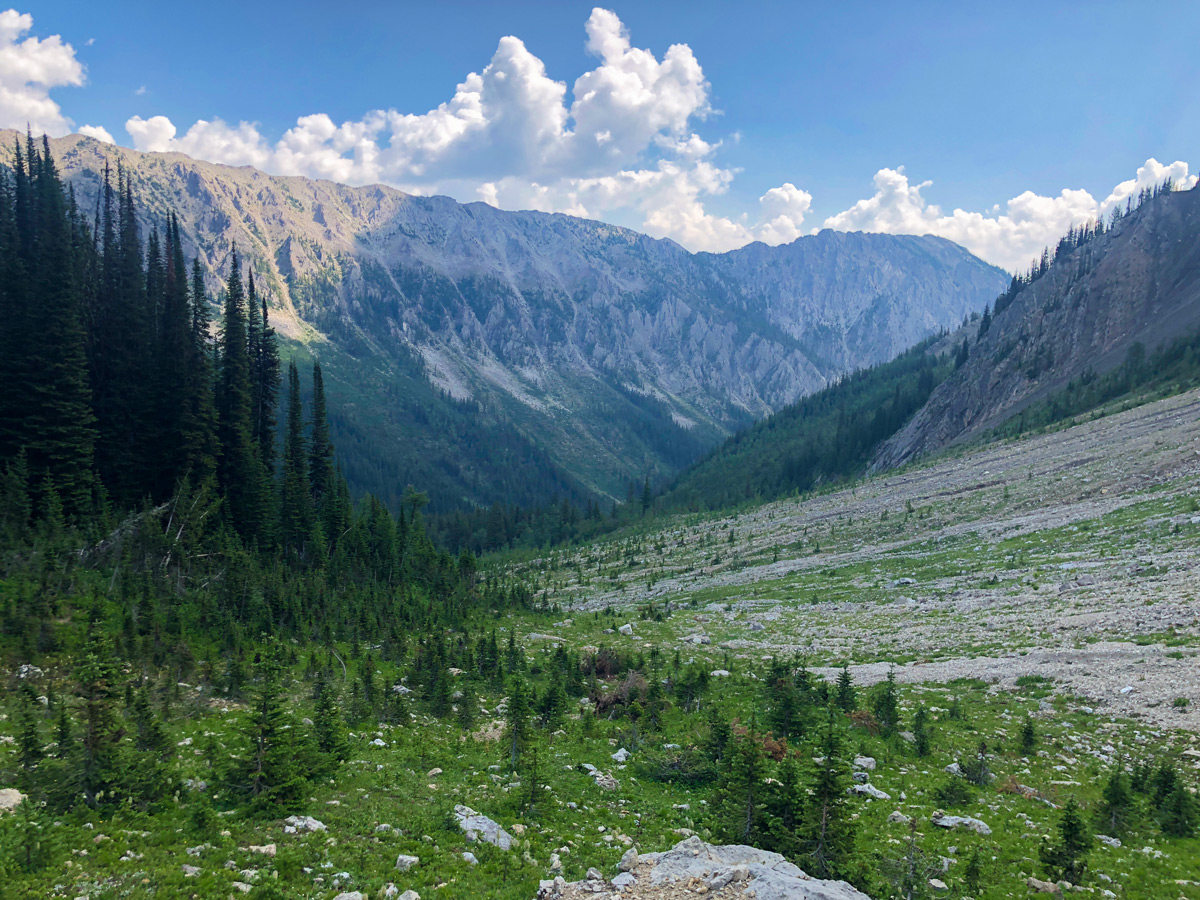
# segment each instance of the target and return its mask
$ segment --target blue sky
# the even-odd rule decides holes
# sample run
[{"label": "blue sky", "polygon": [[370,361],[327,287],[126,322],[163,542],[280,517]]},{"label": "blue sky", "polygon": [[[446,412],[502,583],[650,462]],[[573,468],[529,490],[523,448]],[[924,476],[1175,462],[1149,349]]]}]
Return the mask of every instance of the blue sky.
[{"label": "blue sky", "polygon": [[[610,15],[597,18],[589,3],[205,3],[203,10],[180,4],[53,2],[21,3],[14,12],[32,17],[0,28],[0,53],[18,57],[0,73],[0,124],[14,125],[47,108],[18,98],[22,41],[61,36],[60,65],[70,50],[80,75],[30,68],[29,85],[60,111],[43,122],[52,132],[82,127],[145,150],[177,149],[203,158],[355,182],[381,180],[415,191],[589,215],[679,240],[693,249],[724,249],[756,238],[778,243],[819,227],[942,233],[1001,265],[1014,267],[1071,224],[1104,212],[1128,193],[1121,183],[1194,173],[1200,128],[1200,3],[979,4],[937,3],[672,3],[609,4]],[[452,99],[469,72],[484,78],[442,117],[424,115]],[[279,143],[301,116],[327,115],[286,147]],[[590,71],[593,106],[579,106],[576,80]],[[525,74],[520,97],[506,90]],[[509,34],[522,44],[500,46]]]}]

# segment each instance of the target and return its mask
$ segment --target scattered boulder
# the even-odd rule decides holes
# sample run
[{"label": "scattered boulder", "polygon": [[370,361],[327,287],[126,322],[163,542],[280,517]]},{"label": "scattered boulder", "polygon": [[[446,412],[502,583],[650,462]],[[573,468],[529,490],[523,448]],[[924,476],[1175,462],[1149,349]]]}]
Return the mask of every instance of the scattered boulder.
[{"label": "scattered boulder", "polygon": [[611,758],[618,763],[624,763],[629,759],[632,754],[626,749],[623,747],[611,755]]},{"label": "scattered boulder", "polygon": [[950,816],[939,810],[931,818],[932,824],[947,829],[964,828],[975,832],[981,835],[986,836],[991,834],[991,829],[987,824],[976,818],[959,816]]},{"label": "scattered boulder", "polygon": [[1044,893],[1059,894],[1060,890],[1057,884],[1040,880],[1031,876],[1025,881],[1028,887],[1037,892]]},{"label": "scattered boulder", "polygon": [[888,816],[887,822],[894,823],[908,824],[911,820],[907,815],[900,811],[896,810]]},{"label": "scattered boulder", "polygon": [[593,775],[594,781],[597,786],[604,790],[616,790],[619,786],[619,782],[610,774],[597,770]]},{"label": "scattered boulder", "polygon": [[856,756],[853,761],[853,764],[855,768],[871,771],[874,771],[876,767],[876,761],[874,758],[865,756]]},{"label": "scattered boulder", "polygon": [[419,894],[415,891],[410,889],[403,892],[397,900],[420,900]]},{"label": "scattered boulder", "polygon": [[512,847],[512,836],[495,821],[463,805],[455,805],[454,814],[459,823],[461,829],[469,841],[482,841],[496,846],[506,851]]},{"label": "scattered boulder", "polygon": [[0,790],[0,814],[14,811],[26,798],[26,795],[18,790],[10,788]]},{"label": "scattered boulder", "polygon": [[637,865],[639,857],[637,850],[631,847],[623,855],[619,863],[619,868],[622,873],[629,873]]},{"label": "scattered boulder", "polygon": [[353,891],[349,892],[344,892],[340,893],[334,897],[334,900],[367,900],[364,894],[358,891]]},{"label": "scattered boulder", "polygon": [[1115,849],[1121,848],[1122,842],[1117,838],[1107,835],[1101,834],[1097,834],[1096,839],[1099,843]]},{"label": "scattered boulder", "polygon": [[464,861],[473,866],[478,864],[478,859],[474,854],[469,851],[466,851],[461,854],[461,857]]},{"label": "scattered boulder", "polygon": [[618,632],[624,635],[633,635],[633,629],[632,624],[627,623],[627,624],[622,625],[618,628]]},{"label": "scattered boulder", "polygon": [[852,785],[847,792],[866,796],[873,799],[886,800],[891,799],[890,795],[868,783]]},{"label": "scattered boulder", "polygon": [[274,843],[263,845],[250,845],[248,848],[249,852],[262,854],[271,857],[275,857],[277,848]]},{"label": "scattered boulder", "polygon": [[293,815],[284,820],[285,824],[284,829],[285,833],[311,832],[322,832],[327,830],[327,826],[320,821],[310,816],[297,816]]},{"label": "scattered boulder", "polygon": [[397,858],[395,868],[401,872],[406,872],[420,863],[419,857],[405,854],[400,854]]}]

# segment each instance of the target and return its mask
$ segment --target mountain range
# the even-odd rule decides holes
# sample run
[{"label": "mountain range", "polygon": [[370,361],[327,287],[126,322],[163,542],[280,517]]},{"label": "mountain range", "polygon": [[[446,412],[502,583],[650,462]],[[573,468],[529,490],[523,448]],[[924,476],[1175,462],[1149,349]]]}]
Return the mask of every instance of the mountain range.
[{"label": "mountain range", "polygon": [[822,232],[776,248],[757,243],[725,254],[690,253],[677,244],[593,220],[412,195],[384,186],[355,187],[202,162],[177,154],[140,153],[76,135],[51,141],[52,150],[85,215],[94,208],[106,165],[124,171],[148,231],[177,213],[188,253],[200,255],[214,294],[225,276],[235,244],[271,304],[272,322],[296,357],[321,359],[331,394],[335,435],[351,484],[395,504],[408,482],[427,488],[436,508],[569,497],[624,496],[630,483],[677,472],[738,427],[786,406],[855,370],[885,361],[931,334],[954,328],[1004,291],[1010,276],[940,237]]}]

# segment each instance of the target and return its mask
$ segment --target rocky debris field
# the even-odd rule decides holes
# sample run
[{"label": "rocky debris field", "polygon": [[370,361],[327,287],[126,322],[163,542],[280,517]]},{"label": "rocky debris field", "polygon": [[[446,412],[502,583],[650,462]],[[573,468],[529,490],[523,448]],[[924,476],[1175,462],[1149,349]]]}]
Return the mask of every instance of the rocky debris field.
[{"label": "rocky debris field", "polygon": [[[557,638],[587,643],[619,640],[757,660],[765,656],[799,653],[828,668],[850,660],[856,680],[872,684],[896,664],[898,679],[911,682],[982,678],[1004,688],[1023,676],[1040,676],[1114,714],[1144,718],[1156,727],[1200,728],[1200,392],[1193,391],[1051,433],[992,445],[876,477],[830,494],[775,502],[738,515],[678,517],[662,529],[559,553],[523,565],[546,599],[574,610],[573,626],[556,631]],[[633,624],[628,634],[597,635],[583,613],[611,610]]]}]

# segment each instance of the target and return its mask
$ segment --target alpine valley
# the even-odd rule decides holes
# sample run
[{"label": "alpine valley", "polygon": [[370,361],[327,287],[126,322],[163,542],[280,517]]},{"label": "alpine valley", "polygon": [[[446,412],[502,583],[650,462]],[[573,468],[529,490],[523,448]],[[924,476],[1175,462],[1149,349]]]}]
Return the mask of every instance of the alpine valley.
[{"label": "alpine valley", "polygon": [[[285,340],[284,351],[302,361],[315,356],[325,368],[333,433],[352,491],[368,490],[397,509],[406,484],[420,485],[430,495],[433,511],[503,503],[525,505],[566,497],[581,505],[594,498],[626,499],[631,485],[664,482],[734,431],[862,368],[887,361],[926,337],[957,327],[1008,288],[1010,276],[942,238],[823,231],[777,248],[756,243],[726,254],[689,253],[676,243],[590,220],[416,196],[381,186],[354,187],[202,162],[177,154],[141,153],[76,135],[50,141],[52,151],[86,216],[95,210],[106,167],[126,173],[145,235],[177,214],[185,253],[200,255],[212,295],[219,294],[235,244],[268,300],[271,322]],[[0,142],[9,147],[19,135],[7,131]]]}]

